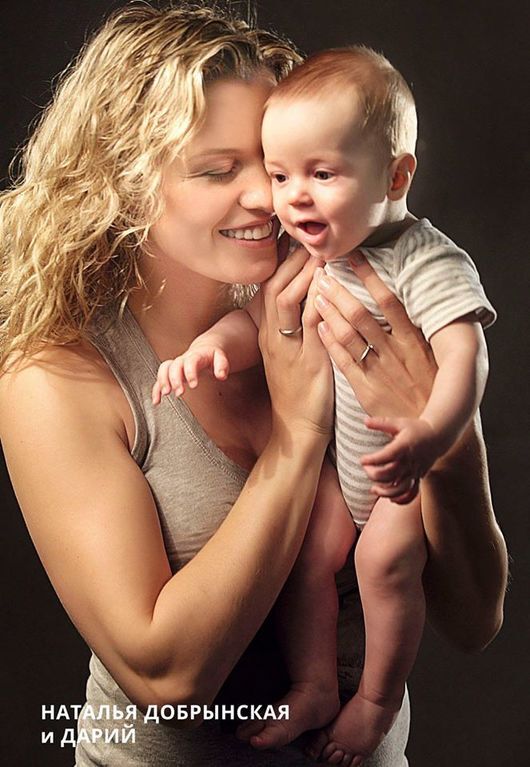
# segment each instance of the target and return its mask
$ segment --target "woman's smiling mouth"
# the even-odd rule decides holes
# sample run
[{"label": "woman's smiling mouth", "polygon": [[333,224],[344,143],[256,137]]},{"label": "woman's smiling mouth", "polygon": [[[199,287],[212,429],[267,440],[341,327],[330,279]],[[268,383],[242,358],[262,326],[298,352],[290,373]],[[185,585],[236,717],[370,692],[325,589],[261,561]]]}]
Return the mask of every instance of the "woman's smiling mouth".
[{"label": "woman's smiling mouth", "polygon": [[273,231],[273,223],[272,220],[262,225],[243,228],[219,230],[223,236],[239,240],[254,241],[258,241],[268,239],[271,235]]}]

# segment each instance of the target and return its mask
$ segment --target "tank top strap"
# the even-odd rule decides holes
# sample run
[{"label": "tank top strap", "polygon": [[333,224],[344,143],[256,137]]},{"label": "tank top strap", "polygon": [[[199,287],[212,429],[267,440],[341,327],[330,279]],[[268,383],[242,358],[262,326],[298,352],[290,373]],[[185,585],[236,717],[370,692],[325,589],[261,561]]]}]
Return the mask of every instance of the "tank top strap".
[{"label": "tank top strap", "polygon": [[147,453],[159,439],[161,432],[174,433],[175,428],[205,454],[210,462],[239,482],[244,482],[249,473],[224,454],[206,433],[184,401],[174,397],[167,398],[166,406],[153,407],[151,396],[160,361],[148,341],[130,309],[126,306],[122,314],[114,306],[99,314],[92,326],[91,341],[103,356],[124,392],[133,413],[136,433],[131,455],[141,468]]}]

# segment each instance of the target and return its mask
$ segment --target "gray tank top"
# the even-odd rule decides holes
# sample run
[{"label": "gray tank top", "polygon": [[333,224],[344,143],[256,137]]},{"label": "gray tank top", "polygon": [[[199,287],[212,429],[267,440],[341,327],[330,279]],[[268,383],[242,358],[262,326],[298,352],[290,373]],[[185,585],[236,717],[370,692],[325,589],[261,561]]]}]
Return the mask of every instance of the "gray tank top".
[{"label": "gray tank top", "polygon": [[[173,397],[166,397],[156,409],[151,405],[151,390],[155,380],[159,361],[131,312],[127,307],[121,320],[115,312],[103,315],[94,323],[91,340],[106,361],[125,394],[133,414],[136,432],[131,454],[149,483],[157,509],[168,559],[173,573],[185,565],[202,547],[219,527],[239,495],[248,473],[224,454],[210,439],[184,402]],[[217,722],[208,722],[194,730],[177,729],[164,723],[146,722],[138,709],[136,721],[127,720],[134,728],[134,742],[107,742],[98,732],[122,731],[124,720],[119,718],[91,718],[116,706],[123,713],[131,703],[96,655],[92,653],[86,692],[87,699],[78,722],[78,741],[76,749],[76,767],[99,765],[115,767],[244,767],[251,765],[258,767],[308,767],[312,764],[295,745],[274,753],[259,752],[240,742]],[[362,660],[362,620],[356,595],[345,597],[346,608],[342,610],[339,631],[339,669],[344,693],[350,696],[358,681]],[[403,767],[407,764],[404,754],[408,731],[408,700],[389,736],[367,763],[365,767]]]}]

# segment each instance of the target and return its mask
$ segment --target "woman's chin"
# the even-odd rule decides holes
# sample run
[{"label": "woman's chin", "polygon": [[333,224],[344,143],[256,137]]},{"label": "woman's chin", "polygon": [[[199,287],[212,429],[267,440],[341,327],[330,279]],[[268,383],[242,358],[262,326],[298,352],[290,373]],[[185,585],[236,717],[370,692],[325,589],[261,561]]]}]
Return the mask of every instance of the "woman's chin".
[{"label": "woman's chin", "polygon": [[274,274],[277,267],[277,255],[275,251],[271,256],[258,262],[256,262],[243,273],[243,269],[240,278],[235,281],[246,285],[263,283],[265,281]]}]

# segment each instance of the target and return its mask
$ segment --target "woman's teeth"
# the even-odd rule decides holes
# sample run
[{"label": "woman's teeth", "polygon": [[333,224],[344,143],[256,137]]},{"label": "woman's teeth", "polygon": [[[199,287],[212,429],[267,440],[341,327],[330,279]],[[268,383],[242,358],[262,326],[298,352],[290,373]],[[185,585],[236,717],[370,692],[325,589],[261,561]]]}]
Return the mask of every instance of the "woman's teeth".
[{"label": "woman's teeth", "polygon": [[220,230],[222,235],[230,238],[250,240],[260,240],[269,237],[272,232],[272,221],[264,225],[245,229],[234,229]]}]

